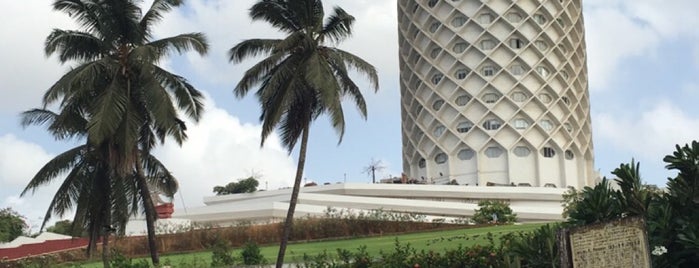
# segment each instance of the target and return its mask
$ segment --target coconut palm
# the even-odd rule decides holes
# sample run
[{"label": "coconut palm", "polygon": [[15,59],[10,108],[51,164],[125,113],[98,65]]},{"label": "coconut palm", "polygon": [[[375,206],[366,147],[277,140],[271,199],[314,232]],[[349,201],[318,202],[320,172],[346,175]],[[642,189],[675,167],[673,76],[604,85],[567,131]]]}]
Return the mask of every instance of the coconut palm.
[{"label": "coconut palm", "polygon": [[[100,150],[87,144],[81,144],[60,154],[45,164],[30,181],[20,196],[33,192],[40,187],[53,181],[66,174],[64,179],[49,205],[40,230],[44,228],[45,224],[55,215],[62,217],[73,208],[75,213],[72,226],[72,231],[87,230],[89,237],[88,256],[92,256],[98,238],[102,235],[105,266],[108,266],[106,253],[109,253],[108,238],[111,229],[123,234],[129,217],[138,213],[138,201],[140,197],[136,183],[136,174],[119,178],[110,173],[109,165],[103,161]],[[45,124],[51,134],[60,139],[73,136],[84,136],[87,120],[73,110],[64,108],[62,115],[44,109],[35,109],[22,113],[22,126]],[[159,191],[172,197],[177,190],[178,183],[165,166],[152,155],[147,155],[141,164],[147,172],[148,183]]]},{"label": "coconut palm", "polygon": [[45,106],[58,102],[60,109],[80,109],[85,115],[87,144],[104,153],[99,155],[108,166],[109,173],[118,178],[135,177],[141,203],[145,213],[152,260],[154,264],[159,264],[154,224],[156,215],[147,182],[148,178],[141,164],[157,142],[164,142],[166,137],[171,137],[180,145],[186,138],[186,127],[179,114],[180,109],[184,114],[198,122],[203,111],[203,95],[184,78],[165,70],[156,64],[172,52],[182,53],[190,49],[204,55],[209,47],[202,33],[186,33],[153,41],[152,27],[168,11],[182,4],[182,0],[155,0],[145,12],[132,0],[56,0],[53,5],[54,9],[66,13],[77,21],[82,28],[78,30],[53,30],[44,43],[46,55],[57,55],[61,63],[72,62],[78,63],[49,88],[42,99]]},{"label": "coconut palm", "polygon": [[254,39],[244,40],[229,50],[230,61],[238,63],[247,58],[262,55],[266,57],[246,71],[234,90],[236,96],[240,98],[248,94],[253,87],[258,87],[256,94],[261,106],[262,136],[262,144],[275,129],[279,129],[283,145],[291,152],[300,138],[301,140],[297,170],[277,260],[277,267],[281,266],[292,224],[304,167],[308,140],[311,123],[322,114],[327,114],[341,141],[345,128],[345,123],[341,100],[345,96],[350,97],[359,110],[362,117],[366,118],[366,104],[359,88],[349,76],[347,71],[354,70],[366,75],[374,90],[378,90],[378,77],[375,69],[371,64],[348,52],[326,45],[330,43],[339,43],[350,36],[354,18],[339,7],[335,7],[332,14],[324,21],[324,12],[321,0],[261,0],[254,4],[250,10],[249,14],[253,20],[264,20],[288,35],[283,39]]}]

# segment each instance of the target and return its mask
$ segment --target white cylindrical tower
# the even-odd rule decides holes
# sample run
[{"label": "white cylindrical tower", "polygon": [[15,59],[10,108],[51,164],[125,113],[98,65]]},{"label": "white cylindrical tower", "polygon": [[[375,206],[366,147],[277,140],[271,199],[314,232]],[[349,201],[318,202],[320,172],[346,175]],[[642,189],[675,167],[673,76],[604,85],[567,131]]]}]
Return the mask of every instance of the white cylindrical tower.
[{"label": "white cylindrical tower", "polygon": [[398,0],[398,9],[403,157],[403,168],[408,177],[442,184],[455,179],[459,184],[484,185],[488,183],[527,186],[581,187],[590,184],[594,179],[585,42],[581,0]]}]

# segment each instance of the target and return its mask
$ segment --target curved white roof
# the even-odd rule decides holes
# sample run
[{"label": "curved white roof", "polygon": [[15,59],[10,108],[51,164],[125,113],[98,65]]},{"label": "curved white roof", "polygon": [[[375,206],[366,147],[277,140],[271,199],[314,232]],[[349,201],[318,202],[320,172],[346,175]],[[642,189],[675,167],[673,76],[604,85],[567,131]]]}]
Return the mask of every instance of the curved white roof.
[{"label": "curved white roof", "polygon": [[[493,199],[509,201],[511,207],[521,221],[552,221],[561,220],[562,207],[561,202],[564,189],[537,187],[502,187],[400,184],[367,184],[349,183],[308,187],[302,188],[294,217],[324,216],[328,207],[358,211],[379,210],[421,214],[430,217],[471,217],[477,207],[478,200]],[[206,206],[188,209],[186,214],[179,209],[172,217],[188,219],[197,222],[224,224],[232,223],[236,221],[271,221],[283,219],[287,212],[291,189],[207,197],[203,199]]]}]

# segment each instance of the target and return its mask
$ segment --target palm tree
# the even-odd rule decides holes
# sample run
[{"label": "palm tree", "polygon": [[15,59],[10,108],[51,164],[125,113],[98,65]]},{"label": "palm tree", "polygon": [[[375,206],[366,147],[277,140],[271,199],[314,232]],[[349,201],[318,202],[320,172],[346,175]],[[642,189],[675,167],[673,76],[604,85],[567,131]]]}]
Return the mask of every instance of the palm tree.
[{"label": "palm tree", "polygon": [[586,186],[581,192],[577,204],[569,208],[568,213],[568,222],[577,225],[583,225],[603,222],[620,218],[624,211],[619,200],[620,192],[612,187],[609,180],[603,178],[601,182],[592,187]]},{"label": "palm tree", "polygon": [[264,59],[246,71],[234,90],[237,97],[242,98],[255,86],[259,86],[256,94],[261,106],[262,136],[262,145],[274,129],[279,129],[282,142],[290,153],[300,138],[299,157],[295,179],[277,260],[277,267],[282,266],[286,247],[291,229],[304,167],[309,133],[311,123],[322,114],[328,114],[333,128],[337,131],[340,143],[346,127],[341,101],[344,96],[349,96],[358,108],[362,117],[366,119],[366,103],[358,87],[348,75],[348,70],[352,69],[366,75],[374,90],[378,90],[378,77],[375,69],[371,64],[348,52],[325,45],[329,43],[339,43],[350,36],[354,18],[339,7],[335,7],[332,14],[323,22],[324,16],[323,6],[321,0],[260,0],[251,7],[249,14],[253,20],[264,20],[288,35],[283,39],[254,39],[244,40],[230,49],[230,61],[238,63],[246,58],[265,54]]},{"label": "palm tree", "polygon": [[[108,164],[103,161],[99,154],[103,153],[87,144],[83,144],[70,149],[54,158],[44,165],[30,181],[21,194],[22,197],[31,190],[33,192],[41,186],[50,183],[61,175],[66,174],[65,178],[51,201],[40,230],[44,228],[45,224],[51,219],[52,215],[64,216],[67,211],[75,207],[75,214],[72,226],[72,231],[87,230],[89,235],[88,256],[92,257],[98,237],[102,236],[103,246],[103,260],[108,267],[107,254],[109,252],[108,237],[112,228],[123,235],[129,217],[137,213],[139,196],[135,182],[135,175],[120,179],[109,173]],[[44,109],[35,109],[22,113],[22,126],[47,124],[50,133],[61,140],[71,136],[84,136],[87,120],[71,109],[64,109],[62,114],[57,114]],[[160,161],[150,155],[141,163],[148,172],[149,184],[171,197],[177,190],[177,181]]]},{"label": "palm tree", "polygon": [[161,68],[156,64],[171,52],[182,53],[192,49],[202,55],[206,53],[208,45],[202,33],[188,33],[152,41],[152,26],[168,11],[182,4],[182,0],[156,0],[144,14],[134,0],[56,0],[53,5],[54,9],[66,13],[79,23],[81,30],[64,30],[56,29],[46,38],[45,51],[47,55],[56,54],[61,62],[78,62],[76,66],[61,77],[44,95],[44,106],[58,102],[62,110],[73,106],[80,107],[87,117],[86,131],[87,144],[105,153],[100,155],[108,166],[109,173],[118,178],[133,176],[136,181],[140,201],[145,213],[152,261],[156,266],[159,262],[154,225],[156,215],[147,182],[148,178],[142,164],[157,142],[164,142],[166,137],[172,137],[180,145],[186,138],[186,126],[179,116],[180,109],[189,117],[198,122],[203,111],[203,95],[185,79]]},{"label": "palm tree", "polygon": [[647,185],[643,185],[640,173],[640,163],[636,162],[633,158],[631,162],[632,163],[622,164],[611,173],[617,177],[615,180],[620,189],[618,198],[620,202],[621,209],[629,216],[646,216],[655,193],[649,189]]}]

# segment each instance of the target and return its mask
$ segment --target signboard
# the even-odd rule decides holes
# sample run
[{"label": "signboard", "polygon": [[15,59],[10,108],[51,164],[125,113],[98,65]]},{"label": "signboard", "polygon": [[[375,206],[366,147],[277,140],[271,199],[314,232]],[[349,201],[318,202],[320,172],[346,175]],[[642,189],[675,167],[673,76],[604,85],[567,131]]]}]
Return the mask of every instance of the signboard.
[{"label": "signboard", "polygon": [[624,268],[628,267],[643,268],[651,268],[649,245],[648,245],[647,234],[644,221],[640,218],[626,218],[620,220],[575,228],[570,230],[569,240],[570,250],[570,259],[574,268],[596,268],[600,267],[611,268]]}]

